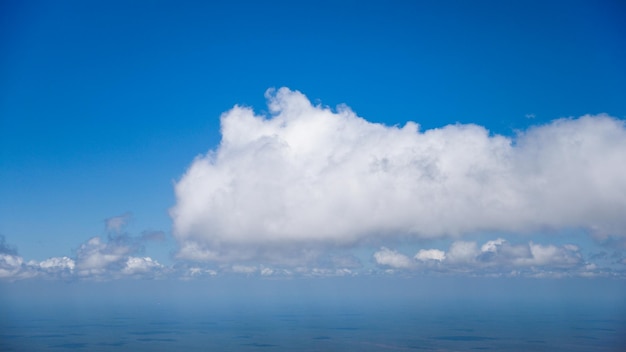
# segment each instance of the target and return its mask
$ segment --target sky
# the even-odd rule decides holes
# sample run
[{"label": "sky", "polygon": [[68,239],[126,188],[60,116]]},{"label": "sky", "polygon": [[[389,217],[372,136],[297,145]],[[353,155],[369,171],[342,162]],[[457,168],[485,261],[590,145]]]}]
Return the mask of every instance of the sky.
[{"label": "sky", "polygon": [[368,1],[223,1],[206,2],[134,1],[6,1],[0,4],[0,279],[7,282],[44,279],[74,281],[169,278],[191,280],[207,277],[448,276],[452,277],[605,278],[626,278],[626,34],[626,6],[621,1]]}]

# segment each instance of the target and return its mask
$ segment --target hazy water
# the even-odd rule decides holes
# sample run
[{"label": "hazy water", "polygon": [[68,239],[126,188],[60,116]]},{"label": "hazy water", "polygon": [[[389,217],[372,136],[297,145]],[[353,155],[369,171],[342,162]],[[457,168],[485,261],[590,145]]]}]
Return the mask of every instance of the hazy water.
[{"label": "hazy water", "polygon": [[396,300],[312,300],[308,298],[266,301],[263,295],[250,294],[231,300],[199,300],[195,298],[176,304],[147,299],[139,303],[135,300],[126,302],[117,299],[104,302],[71,303],[75,300],[66,300],[54,305],[43,303],[2,305],[3,317],[0,321],[0,351],[322,351],[626,351],[626,320],[623,309],[600,301],[582,305],[569,302],[539,302],[532,300],[503,300],[495,302],[489,299],[458,300],[450,298],[429,301],[398,296]]}]

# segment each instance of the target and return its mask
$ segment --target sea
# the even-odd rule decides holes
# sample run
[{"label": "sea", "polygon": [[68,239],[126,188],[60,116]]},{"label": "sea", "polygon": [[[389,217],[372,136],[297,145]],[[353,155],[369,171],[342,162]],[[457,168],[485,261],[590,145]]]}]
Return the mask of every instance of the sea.
[{"label": "sea", "polygon": [[400,280],[370,282],[363,280],[352,285],[336,280],[315,279],[306,281],[248,283],[244,280],[233,283],[198,282],[194,283],[161,282],[143,285],[102,283],[80,284],[2,284],[0,292],[0,351],[316,351],[626,351],[626,306],[621,283],[608,285],[610,292],[581,293],[568,290],[584,290],[584,285],[593,285],[593,281],[556,289],[543,287],[541,281],[531,284],[528,292],[517,292],[526,285],[517,283],[494,293],[491,287],[477,289],[449,283],[430,288]]}]

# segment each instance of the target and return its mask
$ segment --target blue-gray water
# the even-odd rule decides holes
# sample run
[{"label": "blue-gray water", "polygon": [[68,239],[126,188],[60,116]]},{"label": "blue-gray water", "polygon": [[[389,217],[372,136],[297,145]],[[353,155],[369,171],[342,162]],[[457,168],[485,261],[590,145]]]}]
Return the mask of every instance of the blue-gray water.
[{"label": "blue-gray water", "polygon": [[[84,288],[71,284],[57,285],[47,291],[46,284],[16,288],[3,286],[0,325],[0,351],[395,351],[624,351],[626,346],[626,319],[623,301],[619,296],[624,285],[608,285],[613,293],[600,292],[596,294],[566,293],[576,285],[557,292],[536,283],[529,289],[542,292],[519,293],[502,289],[494,294],[491,288],[473,290],[446,284],[419,291],[416,285],[393,280],[394,289],[372,286],[364,281],[351,286],[323,281],[319,286],[314,280],[305,282],[273,283],[230,283],[216,287],[213,283],[149,283],[144,286],[100,283]],[[457,292],[435,292],[453,289]],[[176,284],[186,287],[171,287]]]}]

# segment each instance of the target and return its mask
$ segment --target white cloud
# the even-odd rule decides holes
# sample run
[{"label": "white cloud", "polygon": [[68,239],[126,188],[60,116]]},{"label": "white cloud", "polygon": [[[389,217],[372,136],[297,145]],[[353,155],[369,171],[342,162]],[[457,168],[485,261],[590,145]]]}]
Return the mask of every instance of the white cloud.
[{"label": "white cloud", "polygon": [[505,241],[505,240],[501,238],[497,238],[499,239],[487,241],[486,243],[481,246],[481,251],[484,252],[497,252],[499,246],[500,247]]},{"label": "white cloud", "polygon": [[108,242],[108,243],[102,241],[101,237],[93,237],[78,248],[76,256],[76,267],[82,275],[103,274],[110,265],[115,264],[119,264],[125,260],[131,251],[131,247],[129,246]]},{"label": "white cloud", "polygon": [[73,271],[75,267],[75,261],[68,257],[52,257],[41,262],[37,265],[42,269],[48,271],[53,271],[66,270]]},{"label": "white cloud", "polygon": [[17,255],[2,253],[0,253],[0,278],[11,278],[16,276],[21,271],[23,263],[24,263],[23,258]]},{"label": "white cloud", "polygon": [[7,243],[4,236],[0,234],[0,279],[11,279],[15,278],[19,275],[22,270],[24,265],[24,261],[22,257],[18,255],[17,250],[13,247]]},{"label": "white cloud", "polygon": [[109,237],[106,242],[99,237],[94,237],[81,245],[76,251],[76,257],[75,266],[77,270],[77,274],[82,277],[104,279],[116,277],[120,275],[156,275],[161,273],[164,268],[158,261],[146,256],[140,257],[135,255],[142,249],[137,245],[141,240],[127,236],[120,236],[116,237]]},{"label": "white cloud", "polygon": [[484,242],[479,251],[477,242],[461,241],[456,241],[451,244],[447,253],[438,249],[420,250],[414,257],[423,263],[432,260],[438,260],[440,265],[436,267],[429,266],[430,269],[447,271],[448,270],[482,273],[491,273],[504,274],[508,272],[520,273],[520,270],[528,269],[536,276],[538,272],[553,273],[566,271],[570,274],[599,269],[592,263],[588,263],[584,261],[579,247],[571,244],[565,244],[561,246],[536,244],[532,242],[525,244],[511,244],[503,238]]},{"label": "white cloud", "polygon": [[122,273],[129,275],[139,274],[143,274],[147,273],[163,268],[161,264],[149,257],[129,257],[126,261],[125,267],[122,269]]},{"label": "white cloud", "polygon": [[389,249],[383,246],[379,251],[375,252],[373,256],[377,264],[399,269],[405,269],[409,268],[413,266],[413,261],[408,257],[394,250]]},{"label": "white cloud", "polygon": [[40,262],[32,260],[27,262],[18,254],[16,249],[6,244],[4,237],[0,235],[0,279],[14,280],[31,278],[39,276],[47,276],[51,277],[64,276],[71,274],[75,266],[74,260],[67,257],[53,257]]},{"label": "white cloud", "polygon": [[[558,120],[520,132],[515,138],[493,135],[483,127],[474,125],[451,125],[421,132],[417,123],[408,122],[402,127],[370,123],[342,105],[336,111],[313,105],[299,92],[282,88],[267,93],[270,116],[256,116],[251,109],[237,106],[221,115],[222,141],[217,149],[197,158],[175,186],[177,203],[171,210],[175,236],[180,245],[179,258],[196,260],[239,261],[264,257],[287,255],[302,247],[351,246],[373,237],[380,239],[391,236],[440,237],[487,231],[520,232],[567,228],[583,228],[597,233],[623,236],[626,222],[626,131],[623,121],[604,115]],[[449,260],[460,259],[457,252]]]},{"label": "white cloud", "polygon": [[166,267],[150,257],[138,255],[144,251],[143,244],[149,241],[160,241],[164,239],[164,233],[156,231],[146,232],[137,237],[119,233],[130,217],[129,213],[124,215],[107,219],[107,230],[110,234],[105,238],[93,237],[80,245],[75,251],[75,257],[53,257],[40,261],[32,260],[26,261],[18,254],[16,249],[6,243],[4,236],[0,235],[0,279],[14,280],[38,277],[50,279],[88,279],[105,280],[119,278],[126,275],[143,276],[162,276],[174,273],[175,269]]},{"label": "white cloud", "polygon": [[421,250],[415,255],[415,259],[422,261],[430,261],[428,260],[440,261],[440,262],[446,259],[446,256],[445,252],[437,249],[430,249],[428,250]]}]

